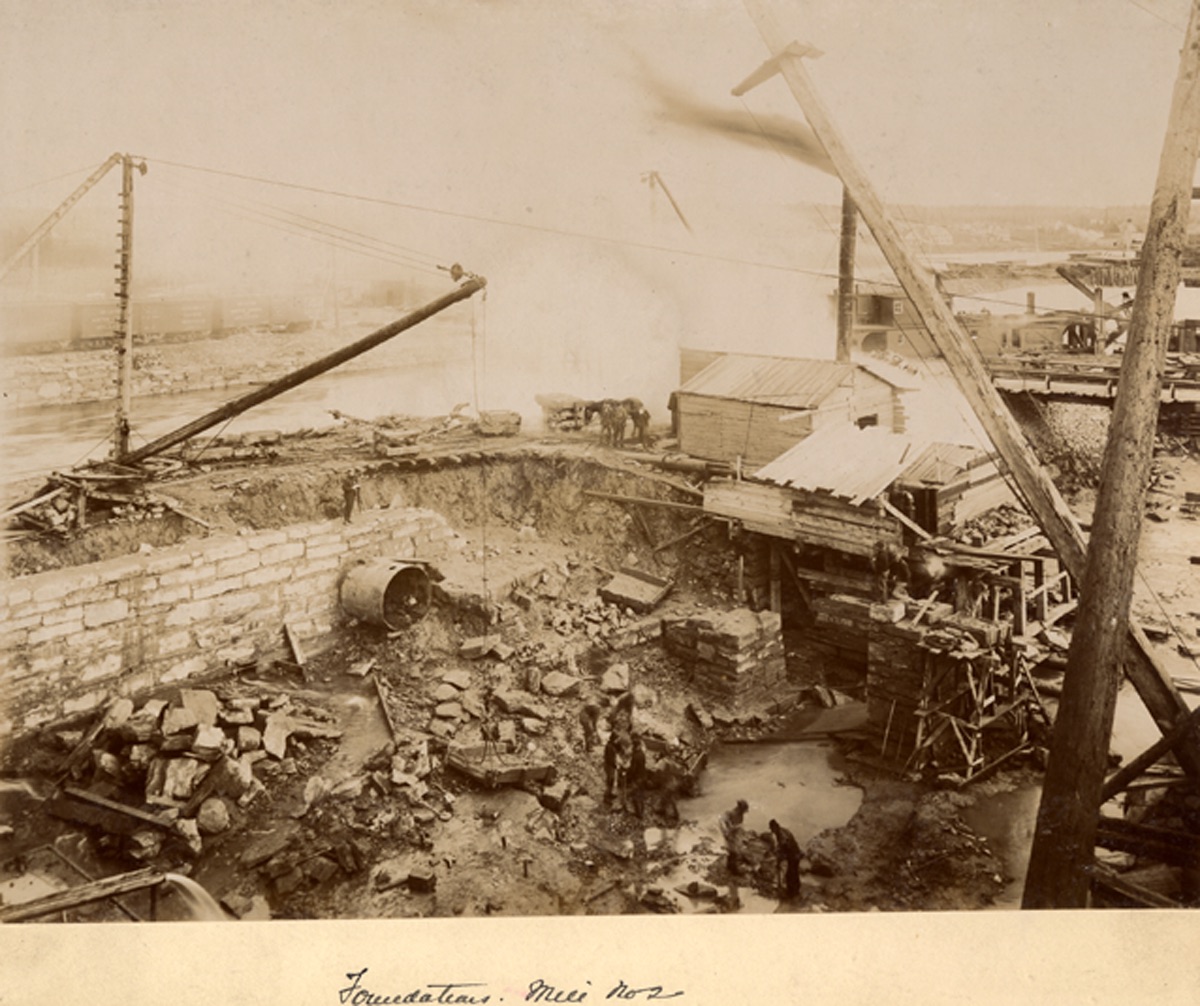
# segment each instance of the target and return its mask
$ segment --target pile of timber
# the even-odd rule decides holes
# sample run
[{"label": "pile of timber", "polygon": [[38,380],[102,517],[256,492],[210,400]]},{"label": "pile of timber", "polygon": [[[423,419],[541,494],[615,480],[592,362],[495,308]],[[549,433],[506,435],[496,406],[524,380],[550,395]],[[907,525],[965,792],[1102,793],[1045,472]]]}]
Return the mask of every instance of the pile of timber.
[{"label": "pile of timber", "polygon": [[683,618],[665,619],[663,625],[664,640],[669,650],[686,661],[692,669],[692,682],[706,696],[725,708],[741,711],[770,705],[786,677],[785,661],[780,614],[768,611],[758,612],[741,608],[733,610]]}]

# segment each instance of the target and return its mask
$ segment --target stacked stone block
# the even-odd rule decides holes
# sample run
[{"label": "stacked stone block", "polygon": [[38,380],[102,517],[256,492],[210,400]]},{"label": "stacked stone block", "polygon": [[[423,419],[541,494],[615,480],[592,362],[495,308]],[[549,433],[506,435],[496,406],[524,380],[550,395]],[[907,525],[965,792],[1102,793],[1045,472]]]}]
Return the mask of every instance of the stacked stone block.
[{"label": "stacked stone block", "polygon": [[300,640],[316,640],[331,633],[343,620],[338,594],[341,578],[352,563],[376,557],[436,559],[446,554],[455,535],[440,515],[420,508],[363,512],[352,524],[331,520],[228,536],[218,536],[101,562],[10,579],[0,585],[0,738],[24,733],[65,717],[93,710],[119,696],[128,696],[285,653],[282,628],[285,621]]},{"label": "stacked stone block", "polygon": [[733,711],[744,711],[769,705],[777,696],[777,689],[785,681],[786,673],[780,614],[768,611],[758,612],[740,608],[725,612],[714,612],[682,619],[665,619],[663,625],[663,637],[669,650],[689,663],[693,670],[693,683],[700,692],[717,704]]}]

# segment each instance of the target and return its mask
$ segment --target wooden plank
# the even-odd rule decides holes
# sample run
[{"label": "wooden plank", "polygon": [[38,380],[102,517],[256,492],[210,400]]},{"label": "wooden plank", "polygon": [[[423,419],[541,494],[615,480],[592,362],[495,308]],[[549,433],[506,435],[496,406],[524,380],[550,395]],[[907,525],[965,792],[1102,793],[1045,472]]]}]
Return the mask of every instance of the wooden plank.
[{"label": "wooden plank", "polygon": [[288,622],[284,622],[284,633],[295,662],[298,667],[304,668],[306,658],[298,637]]},{"label": "wooden plank", "polygon": [[628,504],[643,504],[696,513],[704,513],[704,507],[699,505],[641,497],[627,496],[593,490],[584,490],[583,494],[588,497],[613,501]]},{"label": "wooden plank", "polygon": [[125,804],[110,800],[82,789],[68,785],[62,788],[62,792],[71,798],[100,808],[104,810],[116,812],[139,822],[162,830],[170,831],[174,828],[172,822],[156,815]]},{"label": "wooden plank", "polygon": [[0,908],[0,923],[10,923],[26,921],[121,895],[159,886],[166,881],[166,875],[152,868],[147,868],[54,893],[24,903]]},{"label": "wooden plank", "polygon": [[1185,735],[1200,725],[1200,706],[1198,708],[1180,719],[1178,723],[1145,751],[1133,759],[1106,780],[1101,791],[1101,802],[1106,802],[1124,789],[1147,769],[1175,747]]}]

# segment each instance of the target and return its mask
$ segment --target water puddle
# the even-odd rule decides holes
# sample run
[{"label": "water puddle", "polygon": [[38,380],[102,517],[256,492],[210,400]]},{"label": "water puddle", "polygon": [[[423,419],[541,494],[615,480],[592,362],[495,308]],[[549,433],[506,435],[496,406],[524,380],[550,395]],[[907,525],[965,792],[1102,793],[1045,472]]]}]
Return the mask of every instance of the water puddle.
[{"label": "water puddle", "polygon": [[[747,831],[766,832],[772,818],[793,832],[801,847],[823,830],[844,826],[862,805],[863,790],[842,781],[843,762],[831,741],[752,744],[728,744],[712,749],[702,783],[703,793],[680,803],[680,813],[685,822],[677,831],[662,833],[660,850],[679,856],[678,864],[660,879],[660,886],[683,913],[711,911],[711,900],[691,898],[674,890],[695,881],[702,882],[712,861],[725,853],[717,819],[741,798],[750,804],[744,823]],[[736,910],[746,914],[764,914],[787,910],[779,900],[744,887],[720,892],[741,906]]]}]

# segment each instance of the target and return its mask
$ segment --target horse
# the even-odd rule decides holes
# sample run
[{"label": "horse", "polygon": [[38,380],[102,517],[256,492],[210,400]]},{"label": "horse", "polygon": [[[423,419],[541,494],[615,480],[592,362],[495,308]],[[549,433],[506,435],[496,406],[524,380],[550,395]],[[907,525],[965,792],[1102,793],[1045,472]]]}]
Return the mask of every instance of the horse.
[{"label": "horse", "polygon": [[625,407],[621,402],[613,400],[603,400],[601,411],[601,441],[615,448],[620,448],[624,447],[625,429],[628,418],[628,413]]}]

